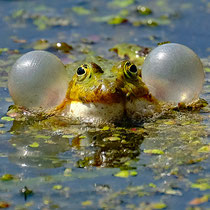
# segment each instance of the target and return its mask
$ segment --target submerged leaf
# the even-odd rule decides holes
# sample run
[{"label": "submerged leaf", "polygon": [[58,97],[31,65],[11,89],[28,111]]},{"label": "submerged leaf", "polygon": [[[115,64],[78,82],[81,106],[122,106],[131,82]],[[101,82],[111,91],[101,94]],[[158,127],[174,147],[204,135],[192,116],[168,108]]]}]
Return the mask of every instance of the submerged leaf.
[{"label": "submerged leaf", "polygon": [[3,181],[7,181],[15,179],[14,178],[14,176],[10,174],[5,174],[3,176],[2,174],[1,180]]},{"label": "submerged leaf", "polygon": [[35,142],[31,144],[30,143],[29,147],[34,148],[35,148],[39,147],[39,143],[37,142]]},{"label": "submerged leaf", "polygon": [[210,195],[205,195],[199,198],[196,198],[190,201],[189,204],[192,205],[198,205],[203,203],[208,202]]},{"label": "submerged leaf", "polygon": [[167,207],[168,206],[164,203],[152,203],[151,206],[152,209],[163,209]]},{"label": "submerged leaf", "polygon": [[69,134],[71,135],[63,135],[62,138],[74,138],[76,136]]},{"label": "submerged leaf", "polygon": [[82,204],[82,206],[88,206],[92,205],[92,201],[90,200],[86,200],[88,201],[83,201]]},{"label": "submerged leaf", "polygon": [[100,130],[105,131],[110,130],[110,127],[109,126],[105,126]]},{"label": "submerged leaf", "polygon": [[158,187],[153,183],[149,183],[149,186],[153,188],[154,188]]},{"label": "submerged leaf", "polygon": [[0,55],[2,52],[6,52],[10,50],[7,48],[0,48]]},{"label": "submerged leaf", "polygon": [[53,189],[58,190],[60,190],[64,187],[61,185],[55,185],[54,184]]},{"label": "submerged leaf", "polygon": [[205,72],[210,72],[210,68],[208,67],[206,67],[204,68]]},{"label": "submerged leaf", "polygon": [[149,154],[155,154],[160,155],[164,154],[164,151],[157,149],[144,149],[144,153]]},{"label": "submerged leaf", "polygon": [[18,9],[20,10],[16,10],[14,13],[13,11],[12,18],[16,19],[17,18],[23,17],[24,14],[25,16],[26,11],[22,9]]},{"label": "submerged leaf", "polygon": [[197,188],[201,190],[202,191],[210,189],[210,184],[208,183],[194,183],[190,186],[193,188]]},{"label": "submerged leaf", "polygon": [[123,170],[119,172],[114,175],[114,176],[124,178],[128,178],[130,176],[136,176],[138,173],[135,171]]},{"label": "submerged leaf", "polygon": [[134,0],[116,0],[112,1],[109,5],[110,7],[114,7],[112,6],[117,7],[126,7],[134,3]]},{"label": "submerged leaf", "polygon": [[48,41],[49,40],[41,39],[39,40],[37,40],[34,44],[33,49],[38,50],[47,50],[45,49],[49,48],[50,44]]},{"label": "submerged leaf", "polygon": [[14,118],[5,116],[0,119],[2,120],[10,122],[8,121],[14,121]]},{"label": "submerged leaf", "polygon": [[38,139],[50,139],[51,137],[50,136],[40,135],[36,135],[35,138]]},{"label": "submerged leaf", "polygon": [[10,204],[4,201],[0,201],[0,208],[6,208],[10,207]]},{"label": "submerged leaf", "polygon": [[133,44],[121,43],[116,45],[112,48],[109,50],[115,52],[120,58],[124,59],[128,59],[136,64],[136,65],[141,66],[143,64],[145,57],[150,51],[152,49],[148,48],[142,47],[138,45]]},{"label": "submerged leaf", "polygon": [[139,5],[137,8],[137,10],[140,14],[144,15],[148,15],[152,13],[152,10],[150,8],[143,6]]},{"label": "submerged leaf", "polygon": [[49,27],[56,26],[65,26],[69,25],[69,21],[68,19],[64,19],[57,17],[49,17],[42,15],[32,15],[31,17],[33,20],[33,24],[37,26],[38,30],[44,30]]},{"label": "submerged leaf", "polygon": [[198,151],[198,152],[203,153],[209,153],[210,151],[210,145],[208,145],[201,147]]},{"label": "submerged leaf", "polygon": [[91,11],[86,9],[83,7],[73,7],[72,10],[76,13],[80,15],[87,15],[91,14]]},{"label": "submerged leaf", "polygon": [[72,176],[72,169],[70,168],[66,168],[64,172],[64,176],[68,176],[66,177],[71,176]]},{"label": "submerged leaf", "polygon": [[121,140],[121,138],[116,136],[110,136],[112,137],[107,137],[102,140],[106,141],[117,141]]},{"label": "submerged leaf", "polygon": [[109,20],[108,19],[108,24],[112,25],[116,25],[127,22],[127,19],[123,17],[117,16],[114,17]]}]

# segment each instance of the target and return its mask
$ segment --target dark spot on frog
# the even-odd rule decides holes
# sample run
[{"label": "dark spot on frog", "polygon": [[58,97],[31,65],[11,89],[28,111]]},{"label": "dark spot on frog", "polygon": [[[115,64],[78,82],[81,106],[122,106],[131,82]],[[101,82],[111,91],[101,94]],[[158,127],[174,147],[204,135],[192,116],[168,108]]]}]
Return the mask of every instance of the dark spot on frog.
[{"label": "dark spot on frog", "polygon": [[91,62],[92,68],[96,70],[94,71],[97,72],[104,73],[104,72],[101,67],[97,64],[93,62]]}]

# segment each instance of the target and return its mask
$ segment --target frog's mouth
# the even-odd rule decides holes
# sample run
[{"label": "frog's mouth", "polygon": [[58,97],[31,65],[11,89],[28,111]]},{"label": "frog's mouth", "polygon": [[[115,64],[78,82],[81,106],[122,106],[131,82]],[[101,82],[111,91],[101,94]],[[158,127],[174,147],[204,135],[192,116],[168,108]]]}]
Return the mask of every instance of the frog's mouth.
[{"label": "frog's mouth", "polygon": [[120,88],[116,87],[116,83],[105,79],[102,81],[96,81],[100,84],[90,87],[92,88],[80,89],[79,91],[75,89],[70,87],[70,90],[66,97],[68,97],[65,102],[62,109],[62,114],[71,118],[72,119],[77,120],[82,122],[99,124],[108,123],[119,122],[125,115],[125,97],[123,93]]}]

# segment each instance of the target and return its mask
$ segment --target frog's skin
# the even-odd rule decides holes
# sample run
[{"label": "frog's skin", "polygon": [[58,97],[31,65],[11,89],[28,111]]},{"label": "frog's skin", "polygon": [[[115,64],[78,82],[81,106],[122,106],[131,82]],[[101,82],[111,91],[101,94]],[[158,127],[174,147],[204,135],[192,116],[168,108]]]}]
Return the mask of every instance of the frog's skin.
[{"label": "frog's skin", "polygon": [[153,97],[149,93],[149,91],[147,87],[142,80],[141,75],[141,71],[133,64],[129,61],[121,61],[111,70],[115,71],[118,75],[118,79],[119,77],[124,83],[122,90],[126,97],[125,104],[126,116],[131,119],[134,120],[139,120],[153,116],[155,113],[159,113],[161,109],[160,110],[160,105],[158,101]]},{"label": "frog's skin", "polygon": [[147,118],[153,115],[155,111],[159,110],[159,103],[150,95],[146,86],[141,79],[141,71],[135,65],[128,61],[121,61],[111,66],[109,65],[105,66],[103,61],[103,67],[99,66],[100,62],[88,62],[83,64],[78,67],[76,72],[69,84],[69,87],[64,100],[63,103],[56,107],[56,112],[58,112],[65,116],[67,116],[73,120],[78,120],[82,122],[102,124],[107,123],[119,122],[126,117],[137,120],[142,120],[142,118]]}]

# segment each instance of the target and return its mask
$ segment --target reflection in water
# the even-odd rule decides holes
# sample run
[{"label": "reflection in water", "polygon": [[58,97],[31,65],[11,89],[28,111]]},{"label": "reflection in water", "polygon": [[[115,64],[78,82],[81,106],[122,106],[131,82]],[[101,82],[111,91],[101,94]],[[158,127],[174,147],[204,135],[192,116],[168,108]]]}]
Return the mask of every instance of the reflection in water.
[{"label": "reflection in water", "polygon": [[117,127],[111,127],[105,126],[104,128],[90,127],[86,125],[72,125],[69,121],[62,118],[53,116],[46,119],[39,120],[35,119],[22,121],[14,121],[11,131],[15,134],[9,142],[16,148],[16,152],[9,155],[10,160],[15,163],[22,166],[49,168],[61,167],[66,163],[70,162],[77,167],[82,168],[93,166],[96,167],[111,167],[125,169],[133,169],[128,163],[132,160],[138,162],[142,147],[148,150],[161,149],[164,155],[150,157],[152,163],[146,165],[158,171],[165,170],[165,164],[168,168],[173,168],[177,166],[196,161],[206,159],[205,155],[198,150],[206,144],[201,140],[206,137],[206,126],[202,125],[203,117],[196,113],[188,112],[176,112],[172,111],[169,115],[155,121],[144,123],[144,128],[140,127],[135,128]]},{"label": "reflection in water", "polygon": [[[81,147],[81,145],[78,145],[78,139],[74,139],[72,142],[72,146],[77,147],[78,149],[77,153],[83,154],[81,159],[77,162],[77,166],[80,167],[94,166],[99,167],[119,167],[128,169],[127,162],[131,160],[136,160],[140,153],[140,146],[143,140],[143,134],[141,131],[139,134],[135,133],[128,129],[115,129],[112,131],[108,131],[88,132],[87,134],[89,147]],[[84,139],[83,144],[85,140]]]},{"label": "reflection in water", "polygon": [[[90,166],[103,167],[119,167],[128,169],[129,167],[125,163],[131,160],[137,160],[137,158],[140,154],[140,144],[142,143],[144,136],[144,130],[141,128],[138,133],[131,130],[133,129],[119,128],[107,128],[107,130],[96,128],[88,128],[85,126],[84,130],[82,125],[69,125],[66,127],[55,128],[55,123],[57,127],[59,123],[54,121],[51,125],[49,119],[47,119],[48,125],[45,124],[45,120],[37,122],[23,121],[25,122],[15,121],[11,130],[16,134],[10,139],[10,143],[16,148],[16,152],[9,155],[9,160],[23,167],[32,167],[51,168],[60,167],[66,163],[69,160],[75,159],[76,166],[81,168]],[[65,158],[58,157],[65,153]],[[62,126],[65,124],[62,121]],[[40,131],[40,126],[43,129]],[[68,133],[68,136],[63,134]],[[50,126],[52,130],[49,130]]]}]

